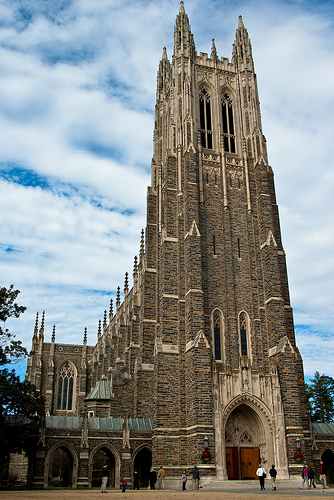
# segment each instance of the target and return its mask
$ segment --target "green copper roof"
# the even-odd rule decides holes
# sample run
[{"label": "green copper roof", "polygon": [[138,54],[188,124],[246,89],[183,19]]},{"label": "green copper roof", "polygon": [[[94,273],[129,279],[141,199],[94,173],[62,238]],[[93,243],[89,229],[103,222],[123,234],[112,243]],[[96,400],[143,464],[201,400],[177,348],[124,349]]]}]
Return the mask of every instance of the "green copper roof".
[{"label": "green copper roof", "polygon": [[63,429],[81,429],[82,425],[83,418],[82,417],[72,416],[46,416],[46,427],[48,428]]},{"label": "green copper roof", "polygon": [[87,397],[86,400],[110,400],[112,396],[112,393],[110,383],[104,376],[95,386],[91,391]]},{"label": "green copper roof", "polygon": [[[122,431],[124,420],[123,418],[105,417],[90,417],[88,420],[88,430],[113,431]],[[56,429],[82,429],[83,417],[69,416],[46,416],[46,427]],[[140,418],[129,418],[130,431],[152,432],[153,424],[152,419]]]}]

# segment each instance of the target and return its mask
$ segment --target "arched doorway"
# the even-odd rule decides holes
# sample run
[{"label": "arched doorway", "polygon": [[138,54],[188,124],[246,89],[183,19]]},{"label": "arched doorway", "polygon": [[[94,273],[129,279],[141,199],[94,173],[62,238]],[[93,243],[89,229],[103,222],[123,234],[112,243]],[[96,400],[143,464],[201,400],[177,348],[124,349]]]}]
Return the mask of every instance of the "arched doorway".
[{"label": "arched doorway", "polygon": [[231,413],[226,421],[225,434],[226,467],[228,479],[255,479],[258,465],[261,461],[266,465],[268,458],[268,451],[266,441],[266,435],[264,425],[256,412],[251,407],[244,403],[236,407]]},{"label": "arched doorway", "polygon": [[133,471],[137,470],[139,474],[139,483],[140,487],[148,487],[149,483],[149,475],[150,469],[152,465],[152,453],[150,449],[146,447],[142,447],[135,455],[133,466]]},{"label": "arched doorway", "polygon": [[115,457],[111,450],[105,446],[101,446],[93,455],[92,459],[91,468],[91,487],[100,487],[102,479],[102,468],[104,465],[108,465],[109,477],[108,486],[114,489],[115,485],[115,472],[116,468]]},{"label": "arched doorway", "polygon": [[48,486],[53,487],[72,487],[73,477],[73,458],[71,453],[69,449],[65,446],[59,446],[52,451],[49,458],[48,477]]},{"label": "arched doorway", "polygon": [[326,467],[326,473],[327,483],[330,484],[334,484],[334,454],[332,450],[328,449],[322,453],[321,458],[323,461]]}]

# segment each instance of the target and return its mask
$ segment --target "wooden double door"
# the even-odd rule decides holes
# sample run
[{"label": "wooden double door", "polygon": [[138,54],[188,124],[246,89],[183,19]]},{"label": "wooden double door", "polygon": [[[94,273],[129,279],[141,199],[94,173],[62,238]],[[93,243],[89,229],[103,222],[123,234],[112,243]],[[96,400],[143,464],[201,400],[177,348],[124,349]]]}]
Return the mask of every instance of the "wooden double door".
[{"label": "wooden double door", "polygon": [[260,462],[260,453],[258,447],[226,447],[226,462],[228,478],[237,480],[238,479],[256,479],[256,471]]}]

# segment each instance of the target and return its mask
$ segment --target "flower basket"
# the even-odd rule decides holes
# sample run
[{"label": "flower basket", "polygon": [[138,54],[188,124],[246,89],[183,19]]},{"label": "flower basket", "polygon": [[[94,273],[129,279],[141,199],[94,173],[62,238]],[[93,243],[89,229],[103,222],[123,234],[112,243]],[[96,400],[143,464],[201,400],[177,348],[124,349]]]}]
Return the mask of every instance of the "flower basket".
[{"label": "flower basket", "polygon": [[210,463],[211,457],[211,455],[209,451],[204,451],[202,454],[202,463],[206,464],[209,463]]}]

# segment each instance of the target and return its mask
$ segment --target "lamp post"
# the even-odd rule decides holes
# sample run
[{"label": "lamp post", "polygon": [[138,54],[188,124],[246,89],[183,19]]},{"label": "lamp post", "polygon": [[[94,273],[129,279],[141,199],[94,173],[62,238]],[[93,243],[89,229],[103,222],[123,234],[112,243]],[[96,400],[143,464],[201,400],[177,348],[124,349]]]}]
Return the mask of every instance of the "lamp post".
[{"label": "lamp post", "polygon": [[205,436],[204,439],[204,450],[208,450],[209,446],[209,441],[207,436]]}]

